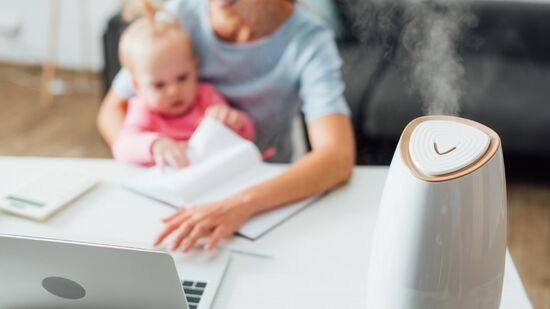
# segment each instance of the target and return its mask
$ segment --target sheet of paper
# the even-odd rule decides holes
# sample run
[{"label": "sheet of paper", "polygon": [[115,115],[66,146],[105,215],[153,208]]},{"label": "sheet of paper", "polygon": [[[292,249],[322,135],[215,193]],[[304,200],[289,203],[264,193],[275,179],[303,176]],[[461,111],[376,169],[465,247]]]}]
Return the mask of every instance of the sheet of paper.
[{"label": "sheet of paper", "polygon": [[238,234],[252,240],[257,239],[297,213],[305,207],[317,200],[319,196],[315,196],[300,201],[289,204],[267,212],[256,215],[250,219],[238,230]]},{"label": "sheet of paper", "polygon": [[195,131],[188,143],[188,148],[187,153],[192,165],[205,161],[211,160],[218,156],[225,154],[229,149],[236,148],[246,149],[241,151],[248,156],[245,158],[235,158],[240,161],[247,160],[249,164],[262,161],[260,152],[255,145],[251,142],[242,138],[237,134],[214,119],[206,116],[199,126]]}]

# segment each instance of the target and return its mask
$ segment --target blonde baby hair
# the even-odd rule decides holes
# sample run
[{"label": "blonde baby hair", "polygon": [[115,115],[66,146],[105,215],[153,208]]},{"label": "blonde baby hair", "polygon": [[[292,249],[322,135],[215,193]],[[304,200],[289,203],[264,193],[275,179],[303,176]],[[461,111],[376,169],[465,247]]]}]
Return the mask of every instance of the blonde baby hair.
[{"label": "blonde baby hair", "polygon": [[155,42],[153,41],[163,38],[167,38],[186,41],[191,45],[191,39],[189,35],[179,22],[176,17],[172,15],[163,9],[161,4],[148,0],[130,2],[123,11],[123,16],[124,20],[133,21],[123,33],[119,43],[119,59],[122,66],[131,70],[134,60],[132,56],[134,51],[152,46]]}]

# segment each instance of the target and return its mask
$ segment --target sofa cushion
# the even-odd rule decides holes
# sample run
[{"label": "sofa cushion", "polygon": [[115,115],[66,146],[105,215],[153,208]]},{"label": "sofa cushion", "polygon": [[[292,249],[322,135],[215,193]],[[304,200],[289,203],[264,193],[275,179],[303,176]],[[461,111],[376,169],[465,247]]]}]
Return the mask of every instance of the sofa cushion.
[{"label": "sofa cushion", "polygon": [[469,53],[491,55],[497,55],[501,57],[521,59],[529,59],[533,61],[542,61],[550,63],[550,40],[548,40],[548,34],[550,30],[550,3],[523,1],[485,1],[477,1],[471,8],[478,22],[463,35],[463,39],[460,43],[462,53]]}]

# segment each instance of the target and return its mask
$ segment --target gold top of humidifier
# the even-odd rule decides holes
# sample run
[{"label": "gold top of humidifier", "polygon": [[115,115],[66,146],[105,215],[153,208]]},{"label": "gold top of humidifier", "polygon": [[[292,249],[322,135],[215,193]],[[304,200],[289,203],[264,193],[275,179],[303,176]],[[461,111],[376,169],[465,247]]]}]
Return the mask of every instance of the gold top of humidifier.
[{"label": "gold top of humidifier", "polygon": [[431,182],[442,182],[465,176],[475,171],[492,158],[500,147],[500,139],[497,133],[485,126],[472,120],[450,116],[424,116],[411,121],[405,129],[401,137],[400,146],[400,153],[403,161],[416,178]]}]

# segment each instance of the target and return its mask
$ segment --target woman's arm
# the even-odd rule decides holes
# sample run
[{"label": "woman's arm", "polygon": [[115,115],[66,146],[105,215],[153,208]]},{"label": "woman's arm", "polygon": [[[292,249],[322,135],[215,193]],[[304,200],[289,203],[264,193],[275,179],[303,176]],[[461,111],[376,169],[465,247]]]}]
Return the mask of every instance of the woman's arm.
[{"label": "woman's arm", "polygon": [[284,173],[277,177],[251,187],[225,200],[188,209],[181,209],[173,215],[165,220],[167,227],[158,237],[155,244],[159,244],[169,235],[175,232],[175,237],[171,247],[174,251],[184,242],[183,251],[187,251],[194,247],[199,238],[210,236],[209,242],[205,245],[205,249],[210,249],[216,246],[222,238],[233,234],[247,219],[255,214],[319,193],[324,192],[346,182],[351,176],[355,160],[354,141],[351,122],[348,116],[340,115],[327,115],[312,121],[307,125],[312,149],[305,157],[291,165]]},{"label": "woman's arm", "polygon": [[126,113],[127,102],[124,98],[116,94],[111,88],[103,100],[97,116],[97,124],[99,131],[109,146],[111,146],[119,133],[123,125]]},{"label": "woman's arm", "polygon": [[312,149],[305,157],[291,165],[282,175],[243,191],[240,195],[246,203],[246,207],[250,208],[249,212],[253,214],[273,208],[277,206],[301,199],[326,191],[346,182],[351,176],[355,160],[354,140],[351,123],[348,116],[340,115],[329,115],[310,122],[307,127]]}]

